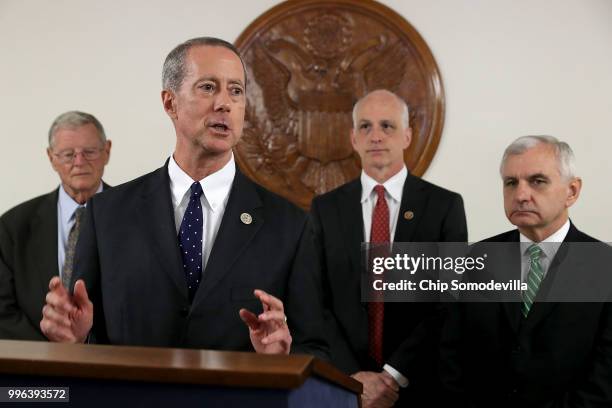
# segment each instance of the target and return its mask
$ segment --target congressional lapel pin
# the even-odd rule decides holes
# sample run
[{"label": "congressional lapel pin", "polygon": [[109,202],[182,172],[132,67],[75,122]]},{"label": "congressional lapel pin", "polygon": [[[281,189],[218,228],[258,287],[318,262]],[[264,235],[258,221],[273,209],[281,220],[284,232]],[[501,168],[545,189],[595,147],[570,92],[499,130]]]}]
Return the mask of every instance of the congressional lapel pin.
[{"label": "congressional lapel pin", "polygon": [[242,213],[240,216],[240,218],[241,222],[247,225],[251,224],[253,221],[253,220],[252,216],[248,213]]},{"label": "congressional lapel pin", "polygon": [[404,219],[407,220],[412,220],[414,217],[414,212],[412,211],[405,211],[404,214]]}]

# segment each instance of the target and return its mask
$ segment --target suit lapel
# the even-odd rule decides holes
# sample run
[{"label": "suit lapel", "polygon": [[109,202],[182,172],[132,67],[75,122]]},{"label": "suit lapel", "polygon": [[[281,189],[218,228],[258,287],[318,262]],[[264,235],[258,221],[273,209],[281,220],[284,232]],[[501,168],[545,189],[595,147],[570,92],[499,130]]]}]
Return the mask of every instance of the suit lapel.
[{"label": "suit lapel", "polygon": [[361,201],[361,193],[362,189],[360,180],[358,179],[347,185],[345,190],[339,194],[337,205],[338,214],[342,231],[341,236],[346,238],[345,246],[349,255],[352,264],[352,268],[349,272],[351,276],[346,278],[352,279],[355,275],[359,278],[359,274],[355,274],[354,271],[361,271],[362,267],[361,252],[361,244],[364,240],[364,231]]},{"label": "suit lapel", "polygon": [[54,276],[59,276],[58,259],[58,217],[57,212],[58,188],[52,193],[48,194],[38,209],[36,214],[31,223],[31,228],[33,239],[33,247],[37,249],[38,254],[37,259],[38,272],[36,274],[39,278],[42,293],[47,293],[50,279]]},{"label": "suit lapel", "polygon": [[557,274],[560,264],[563,260],[567,251],[567,247],[562,244],[556,254],[536,295],[536,298],[524,323],[525,328],[532,328],[538,323],[548,316],[557,306],[559,302],[554,302],[546,301],[547,295],[550,291],[554,282],[559,278],[563,279],[563,277]]},{"label": "suit lapel", "polygon": [[349,183],[339,192],[336,204],[336,208],[340,226],[338,239],[343,239],[345,248],[350,260],[349,267],[330,272],[336,274],[343,274],[335,282],[343,282],[343,287],[338,290],[339,295],[343,297],[343,304],[356,306],[347,307],[347,311],[351,314],[350,318],[340,319],[347,334],[347,338],[357,355],[367,349],[367,335],[368,319],[365,305],[361,301],[361,276],[364,264],[361,257],[365,255],[361,249],[361,245],[364,240],[364,230],[361,200],[362,187],[360,178]]},{"label": "suit lapel", "polygon": [[[509,259],[511,264],[511,271],[517,270],[520,277],[521,265],[521,260],[520,247],[518,244],[520,240],[518,230],[512,230],[508,236],[507,243],[512,243],[517,245],[505,245],[499,248],[505,253],[499,255],[499,259]],[[503,302],[501,305],[505,315],[514,333],[517,334],[520,329],[523,317],[521,313],[521,309],[522,305],[521,302]]]},{"label": "suit lapel", "polygon": [[165,166],[153,173],[144,186],[143,190],[139,223],[146,234],[162,268],[167,272],[181,293],[186,297],[188,296],[186,281],[183,272],[181,256],[179,251],[178,242],[174,220],[174,212],[171,200],[170,183],[166,162]]},{"label": "suit lapel", "polygon": [[[422,190],[424,190],[424,185],[418,178],[408,174],[404,184],[401,202],[393,242],[408,242],[412,240],[418,224],[425,210],[425,204],[428,197]],[[404,215],[409,215],[411,211],[412,217]]]},{"label": "suit lapel", "polygon": [[[227,276],[232,266],[245,250],[264,223],[262,202],[254,184],[245,177],[237,168],[236,173],[227,204],[213,247],[203,274],[203,280],[195,296],[194,306],[208,296],[221,279]],[[241,218],[242,213],[250,215],[251,223],[245,223]]]},{"label": "suit lapel", "polygon": [[553,288],[553,284],[562,286],[568,285],[567,280],[572,277],[569,275],[573,271],[567,270],[561,270],[560,265],[564,262],[569,250],[567,243],[572,242],[579,242],[580,238],[577,229],[570,223],[570,229],[563,242],[559,247],[556,254],[549,267],[544,280],[543,280],[536,296],[536,300],[529,313],[525,323],[527,327],[532,328],[544,319],[558,306],[558,302],[545,301],[548,295]]}]

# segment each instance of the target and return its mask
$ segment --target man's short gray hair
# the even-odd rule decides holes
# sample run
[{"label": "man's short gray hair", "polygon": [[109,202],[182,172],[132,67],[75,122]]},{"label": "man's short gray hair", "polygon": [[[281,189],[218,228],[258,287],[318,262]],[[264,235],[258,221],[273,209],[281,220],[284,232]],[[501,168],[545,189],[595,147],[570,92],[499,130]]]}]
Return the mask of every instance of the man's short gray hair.
[{"label": "man's short gray hair", "polygon": [[61,129],[74,129],[87,124],[92,124],[96,128],[101,144],[104,144],[107,140],[103,126],[95,116],[81,111],[68,111],[58,116],[53,122],[48,132],[48,139],[49,147],[52,148],[54,143],[54,137],[56,132]]},{"label": "man's short gray hair", "polygon": [[500,167],[500,174],[508,157],[512,155],[519,155],[539,144],[544,144],[552,147],[554,151],[557,160],[559,173],[564,179],[569,180],[575,177],[575,159],[574,154],[571,148],[566,142],[560,141],[556,137],[545,135],[531,135],[519,137],[505,149]]},{"label": "man's short gray hair", "polygon": [[381,93],[386,93],[396,98],[401,107],[402,111],[402,124],[406,130],[409,126],[409,108],[406,102],[400,97],[396,94],[392,92],[385,89],[379,89],[370,92],[363,96],[354,104],[352,114],[353,128],[356,129],[357,127],[357,114],[359,107],[364,100],[374,92]]},{"label": "man's short gray hair", "polygon": [[238,56],[242,64],[246,87],[247,75],[245,65],[238,50],[233,44],[221,39],[213,37],[198,37],[186,41],[176,46],[167,56],[163,65],[162,74],[162,86],[164,90],[169,90],[174,92],[178,92],[186,75],[185,59],[188,52],[192,47],[199,46],[211,46],[222,47],[228,49]]}]

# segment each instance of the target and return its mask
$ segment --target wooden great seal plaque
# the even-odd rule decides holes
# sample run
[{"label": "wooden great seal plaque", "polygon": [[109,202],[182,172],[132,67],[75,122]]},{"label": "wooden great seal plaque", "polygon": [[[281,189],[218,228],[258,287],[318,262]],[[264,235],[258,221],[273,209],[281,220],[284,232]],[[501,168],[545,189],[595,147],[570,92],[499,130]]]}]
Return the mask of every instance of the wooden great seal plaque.
[{"label": "wooden great seal plaque", "polygon": [[267,11],[246,28],[235,42],[247,66],[247,107],[243,137],[235,148],[236,160],[247,175],[270,190],[282,195],[303,208],[308,208],[314,195],[324,193],[357,177],[360,172],[359,158],[353,151],[350,140],[352,106],[360,97],[373,90],[384,88],[399,94],[409,105],[413,140],[405,155],[405,161],[412,174],[422,175],[432,160],[440,140],[444,117],[444,94],[440,74],[432,53],[418,32],[401,16],[389,8],[375,1],[323,0],[287,1]]}]

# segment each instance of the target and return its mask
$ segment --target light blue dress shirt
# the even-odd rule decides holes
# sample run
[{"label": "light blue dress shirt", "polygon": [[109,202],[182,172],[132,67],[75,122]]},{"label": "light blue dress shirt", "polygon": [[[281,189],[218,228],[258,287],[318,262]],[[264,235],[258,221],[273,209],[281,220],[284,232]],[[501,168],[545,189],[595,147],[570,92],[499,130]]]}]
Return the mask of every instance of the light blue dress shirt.
[{"label": "light blue dress shirt", "polygon": [[[59,189],[57,209],[58,241],[58,268],[61,280],[62,271],[65,260],[65,250],[67,243],[69,234],[75,221],[74,216],[75,211],[80,205],[69,196],[62,185],[60,185]],[[97,193],[101,192],[103,188],[103,183],[100,184],[96,192]]]}]

